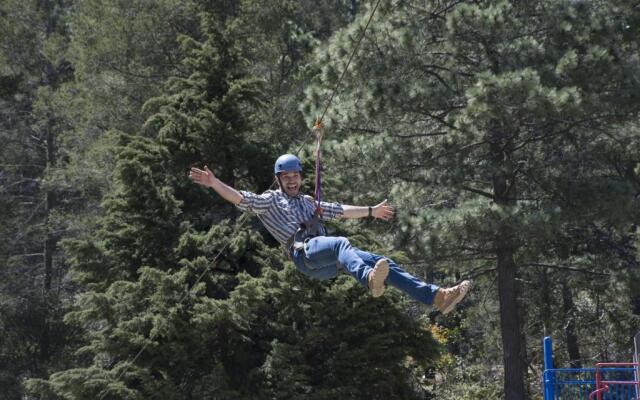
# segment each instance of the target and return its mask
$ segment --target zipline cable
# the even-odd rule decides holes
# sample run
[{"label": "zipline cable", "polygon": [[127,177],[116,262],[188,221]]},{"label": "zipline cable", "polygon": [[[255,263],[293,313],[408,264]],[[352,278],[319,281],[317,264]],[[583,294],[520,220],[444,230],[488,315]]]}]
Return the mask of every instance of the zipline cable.
[{"label": "zipline cable", "polygon": [[[316,188],[315,192],[317,204],[317,210],[319,209],[320,199],[320,187],[321,183],[320,172],[320,148],[322,136],[322,122],[347,71],[361,43],[381,1],[377,0],[375,5],[356,44],[340,77],[333,89],[330,97],[326,104],[322,114],[316,121],[314,127],[316,130]],[[211,262],[198,277],[192,285],[184,294],[176,304],[180,305],[191,294],[193,290],[209,270],[215,268],[217,261],[223,253],[231,245],[231,240],[228,240],[221,250],[219,251]],[[134,357],[127,363],[134,364],[151,342],[146,342]],[[242,228],[248,219],[248,215],[246,212],[237,220],[236,229]],[[308,140],[308,138],[303,140],[295,154],[298,155]],[[125,371],[124,368],[117,376],[116,381],[120,380]],[[107,393],[106,389],[100,396],[98,400],[103,400]],[[274,178],[274,182],[271,185],[268,190],[272,189],[277,182]]]},{"label": "zipline cable", "polygon": [[332,93],[325,107],[323,112],[318,120],[317,120],[316,124],[321,126],[324,117],[340,85],[347,72],[351,62],[361,43],[371,22],[376,11],[381,1],[382,0],[377,0],[375,5],[358,40],[340,77],[334,88]]},{"label": "zipline cable", "polygon": [[321,218],[322,216],[322,208],[320,207],[321,197],[321,154],[322,126],[322,122],[339,88],[358,49],[377,10],[381,0],[377,0],[376,4],[371,12],[363,30],[354,47],[351,53],[347,63],[341,75],[333,89],[331,94],[320,117],[316,119],[314,126],[316,137],[316,148],[315,177],[315,200],[316,204],[315,215]]}]

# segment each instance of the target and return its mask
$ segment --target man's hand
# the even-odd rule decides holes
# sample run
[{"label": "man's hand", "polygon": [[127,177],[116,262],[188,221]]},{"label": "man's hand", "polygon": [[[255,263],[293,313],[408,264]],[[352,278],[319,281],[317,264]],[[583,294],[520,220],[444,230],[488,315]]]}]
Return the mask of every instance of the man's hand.
[{"label": "man's hand", "polygon": [[189,173],[189,178],[194,182],[203,186],[213,188],[216,178],[212,171],[211,172],[206,165],[203,170],[193,167],[191,169]]},{"label": "man's hand", "polygon": [[241,193],[217,179],[211,170],[205,165],[204,170],[192,167],[189,173],[189,177],[192,181],[205,187],[210,187],[224,199],[227,201],[237,205],[242,201],[243,197]]},{"label": "man's hand", "polygon": [[374,207],[372,207],[372,216],[378,219],[378,218],[387,221],[391,219],[394,214],[394,209],[391,205],[387,204],[387,200],[385,200]]}]

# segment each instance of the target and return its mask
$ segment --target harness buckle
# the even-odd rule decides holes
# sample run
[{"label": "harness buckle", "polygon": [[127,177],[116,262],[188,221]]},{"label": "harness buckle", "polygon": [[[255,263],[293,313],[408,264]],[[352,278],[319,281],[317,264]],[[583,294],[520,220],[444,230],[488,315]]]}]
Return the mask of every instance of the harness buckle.
[{"label": "harness buckle", "polygon": [[314,237],[321,236],[326,236],[327,232],[322,220],[319,216],[315,215],[310,219],[301,223],[300,226],[293,236],[293,241],[292,246],[293,250],[304,250],[305,242]]}]

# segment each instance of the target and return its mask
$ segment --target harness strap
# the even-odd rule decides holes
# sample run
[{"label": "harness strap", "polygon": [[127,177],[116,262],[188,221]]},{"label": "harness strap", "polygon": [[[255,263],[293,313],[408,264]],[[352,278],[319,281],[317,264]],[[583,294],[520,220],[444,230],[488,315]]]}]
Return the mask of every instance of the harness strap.
[{"label": "harness strap", "polygon": [[315,215],[310,219],[303,222],[295,233],[287,244],[288,248],[286,249],[300,250],[304,249],[304,245],[308,239],[319,236],[326,236],[327,232],[320,217]]}]

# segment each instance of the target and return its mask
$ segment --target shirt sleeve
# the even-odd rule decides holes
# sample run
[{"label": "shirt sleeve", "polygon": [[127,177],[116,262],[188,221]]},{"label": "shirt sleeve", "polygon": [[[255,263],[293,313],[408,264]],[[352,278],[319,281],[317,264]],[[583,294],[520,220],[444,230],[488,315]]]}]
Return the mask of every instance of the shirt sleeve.
[{"label": "shirt sleeve", "polygon": [[[323,211],[323,219],[327,220],[331,220],[343,215],[344,211],[343,206],[339,203],[332,202],[328,202],[320,201],[320,205]],[[304,196],[313,203],[315,208],[315,200],[310,196]]]},{"label": "shirt sleeve", "polygon": [[240,203],[235,206],[241,210],[252,212],[256,214],[263,214],[269,211],[273,207],[274,203],[274,199],[273,192],[269,191],[259,195],[251,192],[245,191],[238,191],[242,195],[242,199]]}]

